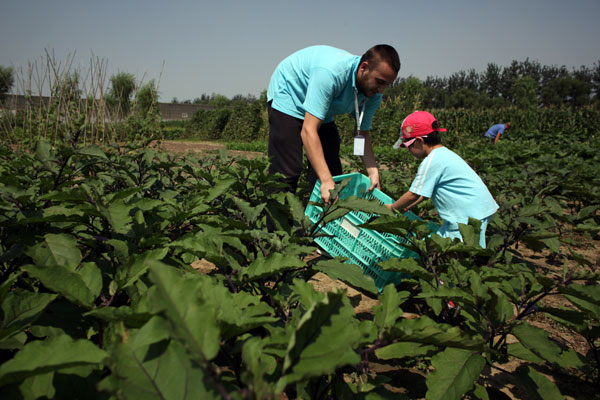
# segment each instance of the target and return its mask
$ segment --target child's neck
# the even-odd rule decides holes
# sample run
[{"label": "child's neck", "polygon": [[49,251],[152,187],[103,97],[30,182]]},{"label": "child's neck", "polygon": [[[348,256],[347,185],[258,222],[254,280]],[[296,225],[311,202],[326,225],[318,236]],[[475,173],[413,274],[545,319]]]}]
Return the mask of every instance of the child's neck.
[{"label": "child's neck", "polygon": [[437,144],[432,146],[425,145],[424,148],[427,157],[434,149],[440,148],[444,146],[441,144]]}]

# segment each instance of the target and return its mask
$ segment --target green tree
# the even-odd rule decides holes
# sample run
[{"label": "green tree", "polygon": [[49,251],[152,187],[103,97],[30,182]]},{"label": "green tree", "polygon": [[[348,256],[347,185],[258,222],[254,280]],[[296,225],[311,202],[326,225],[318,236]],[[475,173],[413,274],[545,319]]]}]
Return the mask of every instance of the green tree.
[{"label": "green tree", "polygon": [[210,101],[209,104],[215,107],[215,108],[219,108],[224,107],[230,105],[230,101],[226,96],[219,94],[212,93]]},{"label": "green tree", "polygon": [[486,72],[482,74],[480,81],[481,81],[481,90],[490,98],[492,98],[500,96],[501,88],[501,67],[493,63],[488,63],[487,67]]},{"label": "green tree", "polygon": [[594,97],[596,101],[600,98],[600,61],[599,61],[594,64],[594,66],[592,70],[592,90]]},{"label": "green tree", "polygon": [[13,67],[5,67],[0,64],[0,100],[3,100],[8,92],[12,89],[14,82],[13,71]]},{"label": "green tree", "polygon": [[524,109],[531,108],[537,106],[538,102],[537,94],[538,86],[537,82],[530,76],[522,76],[515,81],[512,88],[512,96],[513,96],[515,105],[519,107]]},{"label": "green tree", "polygon": [[401,85],[400,98],[401,98],[404,110],[407,112],[406,114],[420,109],[422,105],[423,95],[424,89],[423,84],[417,77],[409,76]]},{"label": "green tree", "polygon": [[570,76],[565,77],[560,77],[553,80],[547,85],[542,88],[542,92],[543,104],[546,106],[557,106],[568,105],[574,107],[583,106],[590,103],[591,87],[591,83],[581,81]]},{"label": "green tree", "polygon": [[117,108],[117,114],[121,117],[128,114],[131,106],[131,97],[136,86],[135,79],[133,74],[122,72],[110,77],[111,88],[108,94],[107,102],[112,106]]},{"label": "green tree", "polygon": [[138,90],[136,98],[136,113],[141,115],[145,115],[158,114],[158,96],[159,94],[157,85],[153,79],[152,79]]},{"label": "green tree", "polygon": [[452,108],[476,108],[480,103],[480,96],[478,92],[472,89],[467,88],[463,87],[455,91],[448,99],[448,106]]}]

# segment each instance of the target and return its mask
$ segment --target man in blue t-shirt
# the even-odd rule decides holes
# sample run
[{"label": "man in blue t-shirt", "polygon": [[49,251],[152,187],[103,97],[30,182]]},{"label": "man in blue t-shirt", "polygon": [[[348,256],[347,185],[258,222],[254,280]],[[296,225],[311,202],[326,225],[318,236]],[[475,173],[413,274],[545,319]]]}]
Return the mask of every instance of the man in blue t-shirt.
[{"label": "man in blue t-shirt", "polygon": [[492,142],[496,145],[500,138],[500,137],[504,132],[512,127],[512,122],[508,122],[504,124],[496,124],[489,128],[487,132],[483,135],[486,137],[490,138]]},{"label": "man in blue t-shirt", "polygon": [[437,233],[443,237],[458,238],[462,240],[458,227],[459,223],[467,224],[469,217],[478,219],[482,222],[479,242],[482,248],[486,247],[485,232],[488,224],[497,210],[498,206],[484,183],[474,170],[458,155],[442,145],[439,133],[447,130],[439,128],[439,123],[432,114],[424,111],[416,111],[408,116],[402,123],[402,137],[395,143],[394,148],[404,147],[408,149],[413,156],[423,160],[420,165],[409,190],[392,204],[387,205],[390,210],[397,209],[404,211],[420,202],[426,198],[431,198],[438,213],[444,222]]},{"label": "man in blue t-shirt", "polygon": [[310,164],[309,183],[312,188],[317,179],[321,179],[321,199],[329,202],[330,190],[334,188],[333,176],[343,174],[339,156],[340,138],[334,120],[335,115],[351,113],[357,122],[359,133],[365,138],[363,160],[373,188],[379,188],[379,173],[372,149],[369,133],[373,115],[380,103],[383,90],[395,81],[401,63],[397,53],[390,45],[376,45],[360,57],[330,46],[312,46],[298,51],[289,56],[278,65],[272,75],[267,93],[269,121],[269,135],[268,154],[271,159],[269,173],[280,173],[285,176],[284,182],[288,184],[287,190],[294,192],[303,168],[303,146]]}]

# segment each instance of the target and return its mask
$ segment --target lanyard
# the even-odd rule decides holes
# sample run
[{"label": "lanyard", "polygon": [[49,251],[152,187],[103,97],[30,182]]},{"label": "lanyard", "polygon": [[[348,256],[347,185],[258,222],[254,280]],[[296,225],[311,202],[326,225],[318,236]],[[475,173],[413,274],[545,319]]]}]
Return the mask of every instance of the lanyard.
[{"label": "lanyard", "polygon": [[357,92],[355,89],[354,93],[355,105],[355,114],[357,126],[357,135],[359,135],[359,133],[364,115],[366,104],[366,99],[363,100],[363,103],[362,110],[359,114],[359,108]]}]

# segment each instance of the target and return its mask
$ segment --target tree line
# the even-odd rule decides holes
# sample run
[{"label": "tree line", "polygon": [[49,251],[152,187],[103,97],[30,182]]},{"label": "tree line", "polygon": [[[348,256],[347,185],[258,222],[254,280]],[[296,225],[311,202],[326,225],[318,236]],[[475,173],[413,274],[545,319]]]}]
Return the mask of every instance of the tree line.
[{"label": "tree line", "polygon": [[598,103],[600,82],[600,61],[596,62],[592,68],[582,66],[578,69],[569,70],[564,66],[543,66],[538,62],[527,59],[523,61],[514,61],[506,68],[493,63],[488,63],[486,71],[477,73],[474,69],[458,71],[447,77],[428,76],[424,81],[412,76],[398,79],[386,92],[385,96],[417,99],[423,109],[492,108],[511,106],[524,107],[579,107]]},{"label": "tree line", "polygon": [[[600,76],[600,60],[591,67],[582,66],[578,69],[569,70],[566,66],[550,66],[542,65],[537,61],[528,60],[522,61],[513,60],[509,66],[503,67],[490,62],[484,72],[478,72],[473,69],[458,71],[446,77],[429,76],[423,80],[413,76],[399,78],[384,93],[385,98],[397,98],[408,100],[424,109],[491,108],[512,106],[523,107],[576,107],[597,104],[599,100]],[[125,114],[129,111],[133,95],[143,103],[147,100],[151,103],[157,103],[158,87],[153,80],[142,86],[137,85],[132,74],[122,72],[110,77],[111,86],[106,99],[109,105],[117,106]],[[177,104],[208,104],[217,108],[261,101],[265,98],[264,90],[258,98],[250,94],[246,95],[238,94],[231,98],[215,93],[202,95],[193,99],[179,100],[175,97],[170,102]],[[14,84],[14,68],[0,66],[0,101],[10,92]],[[74,97],[81,93],[78,74],[74,73],[62,82],[69,87]]]},{"label": "tree line", "polygon": [[[537,107],[560,107],[564,106],[575,107],[597,104],[600,84],[600,60],[591,67],[582,66],[578,69],[569,70],[566,66],[545,66],[536,61],[528,60],[522,61],[513,60],[509,66],[503,67],[490,62],[484,72],[478,72],[473,69],[458,71],[446,77],[429,76],[422,80],[413,76],[398,78],[384,93],[384,98],[398,98],[411,101],[424,109],[493,108],[515,106],[522,108]],[[173,98],[171,103],[192,104],[209,104],[216,108],[264,100],[265,92],[258,96],[237,94],[230,99],[220,94],[204,94],[192,100],[180,100]]]}]

